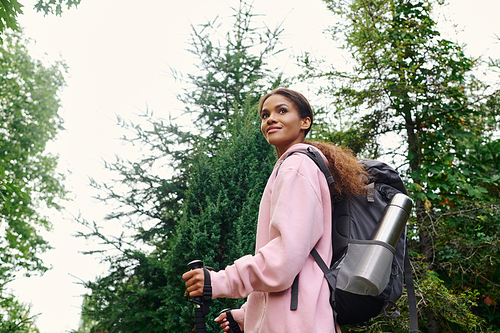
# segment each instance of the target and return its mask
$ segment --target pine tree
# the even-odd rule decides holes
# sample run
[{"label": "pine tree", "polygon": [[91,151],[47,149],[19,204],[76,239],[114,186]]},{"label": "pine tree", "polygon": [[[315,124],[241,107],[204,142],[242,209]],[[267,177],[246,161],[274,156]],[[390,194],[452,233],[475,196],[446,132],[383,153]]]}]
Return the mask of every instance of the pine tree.
[{"label": "pine tree", "polygon": [[[211,44],[206,34],[214,25],[203,26],[200,32],[195,30],[193,43],[195,52],[201,59],[199,76],[189,76],[195,92],[189,89],[181,99],[186,103],[186,112],[198,114],[199,126],[192,134],[169,122],[149,118],[152,130],[136,125],[137,137],[129,140],[149,148],[151,154],[134,163],[120,160],[107,166],[123,177],[116,184],[94,185],[104,189],[103,201],[116,200],[122,205],[119,209],[108,215],[107,219],[119,219],[133,231],[132,237],[111,238],[102,234],[98,224],[80,220],[91,229],[84,237],[96,237],[116,250],[107,254],[104,260],[110,263],[109,273],[91,282],[84,283],[91,291],[84,304],[83,317],[95,324],[93,329],[103,329],[109,332],[167,332],[190,331],[193,326],[193,306],[183,294],[185,289],[181,276],[187,269],[187,262],[199,257],[215,268],[221,268],[243,255],[253,253],[255,228],[260,197],[271,168],[274,155],[260,132],[257,123],[256,104],[263,91],[270,89],[281,82],[281,76],[274,77],[266,68],[264,60],[275,48],[279,31],[257,30],[251,28],[251,6],[241,1],[241,6],[236,10],[234,30],[226,35],[225,41]],[[222,300],[213,305],[213,311],[221,310],[223,306],[238,306],[242,302]],[[171,178],[156,173],[159,167],[168,164],[174,172]],[[119,192],[116,188],[125,185],[131,190],[125,193]],[[143,243],[155,249],[149,252],[142,250]],[[154,225],[144,229],[143,220]]]},{"label": "pine tree", "polygon": [[[172,319],[167,323],[167,330],[172,330],[181,323],[187,333],[194,325],[194,313],[183,294],[185,287],[180,275],[187,270],[186,264],[193,259],[200,259],[216,270],[222,269],[244,255],[253,254],[254,250],[256,228],[260,198],[275,161],[275,153],[264,139],[257,124],[258,117],[255,104],[249,104],[238,114],[233,115],[233,125],[228,129],[231,133],[230,137],[222,141],[214,157],[207,156],[202,145],[197,150],[192,168],[190,172],[189,187],[184,205],[185,209],[182,219],[177,227],[172,246],[166,259],[167,280],[166,295],[167,317]],[[210,318],[214,318],[219,311],[225,308],[236,308],[243,303],[231,300],[223,299],[212,302]],[[215,322],[209,325],[215,330]]]}]

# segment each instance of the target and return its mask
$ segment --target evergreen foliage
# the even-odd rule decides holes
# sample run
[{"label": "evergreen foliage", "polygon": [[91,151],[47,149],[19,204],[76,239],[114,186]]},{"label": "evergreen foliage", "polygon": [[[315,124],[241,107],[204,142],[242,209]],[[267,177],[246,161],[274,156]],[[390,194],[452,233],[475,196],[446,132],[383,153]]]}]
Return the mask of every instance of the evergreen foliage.
[{"label": "evergreen foliage", "polygon": [[34,323],[37,315],[30,315],[30,306],[28,306],[19,302],[14,295],[1,293],[0,296],[0,333],[39,333],[39,332]]},{"label": "evergreen foliage", "polygon": [[[102,328],[110,332],[189,332],[194,326],[193,306],[184,295],[184,283],[180,276],[187,270],[187,263],[196,258],[202,259],[206,264],[218,270],[230,264],[236,259],[254,252],[255,232],[260,198],[275,161],[275,153],[264,139],[257,124],[258,118],[255,104],[247,104],[244,109],[232,114],[232,125],[226,130],[231,134],[221,140],[216,151],[209,156],[202,143],[196,147],[190,168],[185,174],[189,186],[182,204],[183,214],[172,236],[162,242],[158,242],[154,251],[148,255],[132,250],[124,250],[121,255],[111,260],[110,274],[86,285],[92,292],[84,308],[84,315],[99,323],[95,328]],[[228,307],[238,307],[242,301],[218,300],[211,305],[212,312],[208,318],[214,318],[217,312]],[[215,323],[208,324],[215,330]]]},{"label": "evergreen foliage", "polygon": [[[256,104],[263,90],[287,82],[275,71],[269,71],[264,60],[277,52],[278,38],[281,31],[279,27],[274,30],[263,27],[255,28],[252,20],[255,15],[251,13],[252,6],[242,1],[232,17],[231,31],[223,33],[217,30],[217,20],[201,25],[197,30],[194,26],[190,51],[199,57],[199,75],[188,74],[186,82],[188,86],[178,98],[185,104],[185,116],[193,116],[195,129],[185,130],[171,119],[167,120],[154,118],[152,112],[147,111],[144,115],[149,127],[133,124],[128,124],[121,120],[124,127],[134,130],[136,135],[132,138],[124,137],[125,141],[143,146],[150,153],[138,161],[125,161],[119,158],[113,163],[107,163],[106,167],[120,176],[114,183],[92,185],[103,190],[103,194],[99,199],[103,201],[119,203],[119,207],[107,216],[107,219],[119,219],[135,230],[142,230],[135,236],[147,243],[166,236],[178,222],[178,218],[182,215],[181,206],[187,187],[185,173],[192,162],[193,147],[203,144],[207,153],[211,154],[222,138],[224,132],[231,123],[233,110],[245,107],[245,103]],[[137,216],[143,217],[140,221],[155,221],[155,227],[145,228],[137,223]],[[219,35],[225,35],[224,41],[214,38]],[[174,75],[181,80],[183,75],[174,71]],[[120,191],[123,185],[127,187],[127,192]]]},{"label": "evergreen foliage", "polygon": [[[237,120],[229,138],[222,141],[214,157],[208,157],[201,146],[195,154],[195,161],[190,171],[189,188],[184,206],[186,209],[174,237],[174,243],[166,258],[167,280],[167,316],[171,321],[167,323],[167,331],[171,331],[180,325],[187,333],[194,325],[194,314],[190,305],[186,311],[187,298],[182,296],[185,287],[180,275],[186,271],[186,263],[194,259],[200,259],[216,270],[222,269],[240,257],[254,253],[256,227],[260,198],[275,161],[275,153],[264,139],[257,126],[256,105],[250,104],[239,114],[233,115],[233,121]],[[218,311],[228,307],[234,308],[243,303],[227,299],[221,299],[212,303],[209,318],[215,318]],[[215,322],[210,325],[215,331]]]},{"label": "evergreen foliage", "polygon": [[[105,259],[110,265],[109,274],[94,281],[84,283],[91,291],[84,303],[81,332],[91,325],[93,330],[105,330],[109,332],[189,332],[194,326],[193,304],[184,295],[185,288],[181,276],[187,269],[187,263],[194,259],[203,259],[207,264],[219,270],[241,256],[254,253],[255,229],[260,198],[274,161],[274,153],[260,132],[256,104],[262,93],[282,82],[280,75],[274,78],[266,68],[264,59],[272,53],[277,42],[278,31],[271,33],[265,27],[264,38],[255,43],[254,36],[262,36],[251,26],[251,6],[242,1],[234,16],[234,30],[226,35],[226,41],[210,44],[206,29],[214,29],[214,24],[203,25],[200,33],[194,30],[193,41],[194,53],[200,56],[201,75],[188,77],[188,81],[194,86],[194,92],[190,89],[180,99],[186,103],[186,113],[198,115],[198,133],[186,132],[172,122],[166,123],[146,115],[152,130],[133,125],[138,136],[127,140],[150,148],[151,154],[136,162],[119,160],[107,165],[108,169],[117,171],[122,178],[115,184],[93,185],[104,190],[103,201],[119,201],[120,208],[107,216],[108,219],[121,219],[133,233],[131,237],[110,238],[102,234],[99,226],[80,220],[91,229],[84,237],[97,237],[105,244],[112,246],[116,251],[107,253]],[[221,300],[213,303],[211,316],[226,307],[242,305],[242,301]],[[158,172],[167,164],[173,172],[170,178]],[[123,194],[116,188],[124,185],[131,190]],[[144,251],[144,244],[154,248],[151,252]],[[146,229],[146,223],[153,223],[152,227]]]},{"label": "evergreen foliage", "polygon": [[238,13],[234,16],[233,31],[227,34],[223,45],[218,39],[213,40],[220,25],[217,19],[212,22],[201,25],[199,29],[193,29],[190,52],[200,57],[200,62],[197,67],[202,72],[198,75],[187,73],[188,82],[196,89],[185,89],[184,94],[177,96],[186,106],[186,112],[196,117],[196,126],[202,135],[212,141],[220,139],[223,132],[231,121],[231,115],[235,107],[240,108],[246,103],[256,104],[260,96],[254,92],[257,87],[261,90],[266,86],[263,78],[272,73],[265,65],[265,59],[282,51],[276,49],[279,44],[278,37],[282,31],[279,26],[272,30],[266,27],[254,28],[252,22],[253,17],[252,6],[241,1],[239,8],[234,10]]}]

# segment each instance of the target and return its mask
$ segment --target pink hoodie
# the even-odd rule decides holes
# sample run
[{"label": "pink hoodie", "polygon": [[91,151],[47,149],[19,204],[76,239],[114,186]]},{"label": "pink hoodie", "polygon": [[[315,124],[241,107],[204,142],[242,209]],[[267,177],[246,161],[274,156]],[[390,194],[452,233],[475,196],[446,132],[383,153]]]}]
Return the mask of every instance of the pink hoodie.
[{"label": "pink hoodie", "polygon": [[[248,298],[242,309],[232,310],[232,315],[246,333],[316,333],[335,333],[332,309],[329,303],[330,291],[323,273],[309,253],[314,246],[326,263],[332,259],[331,232],[331,205],[329,189],[324,175],[310,158],[302,154],[294,154],[284,161],[276,175],[277,168],[290,151],[305,150],[309,146],[305,144],[296,144],[283,154],[277,162],[265,188],[261,201],[257,229],[255,255],[248,255],[236,260],[233,264],[218,272],[211,272],[211,277],[213,297]],[[299,286],[298,307],[296,311],[290,311],[291,286],[295,277],[299,273]]]}]

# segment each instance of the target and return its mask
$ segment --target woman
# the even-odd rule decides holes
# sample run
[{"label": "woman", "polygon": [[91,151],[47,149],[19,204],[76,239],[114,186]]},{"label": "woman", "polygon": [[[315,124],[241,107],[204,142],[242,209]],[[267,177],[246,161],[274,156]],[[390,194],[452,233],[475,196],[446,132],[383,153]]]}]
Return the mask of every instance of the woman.
[{"label": "woman", "polygon": [[[212,297],[248,298],[242,308],[230,311],[232,316],[246,333],[336,332],[335,327],[340,332],[333,319],[332,309],[329,303],[329,288],[323,273],[309,253],[314,247],[326,262],[330,262],[332,257],[331,234],[331,196],[340,197],[360,193],[364,185],[365,173],[351,154],[335,146],[317,142],[304,143],[304,139],[313,123],[313,113],[308,101],[302,94],[289,89],[279,88],[262,97],[259,106],[262,132],[268,142],[275,147],[278,160],[266,186],[261,200],[258,219],[255,255],[248,255],[236,260],[233,264],[218,272],[211,272]],[[330,190],[322,172],[311,159],[303,154],[288,155],[291,151],[306,150],[310,145],[317,147],[322,153],[335,179],[335,186]],[[202,295],[204,280],[203,269],[189,271],[183,275],[189,295],[193,297]],[[298,309],[290,311],[291,287],[294,279],[299,272],[299,284]],[[215,319],[225,331],[229,330],[226,315],[222,314]]]}]

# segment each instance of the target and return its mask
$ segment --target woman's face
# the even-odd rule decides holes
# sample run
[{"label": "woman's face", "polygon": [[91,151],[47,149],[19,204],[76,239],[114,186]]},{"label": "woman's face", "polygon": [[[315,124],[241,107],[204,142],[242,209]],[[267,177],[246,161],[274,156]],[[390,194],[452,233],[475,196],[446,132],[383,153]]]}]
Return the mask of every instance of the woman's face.
[{"label": "woman's face", "polygon": [[261,120],[261,130],[269,144],[275,146],[279,158],[288,148],[297,143],[303,142],[304,138],[304,130],[310,127],[311,121],[309,117],[305,118],[301,118],[298,110],[293,102],[281,95],[276,94],[269,97],[264,103],[260,114]]}]

